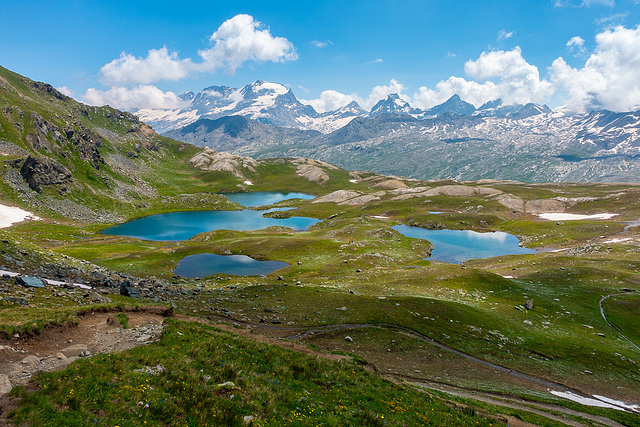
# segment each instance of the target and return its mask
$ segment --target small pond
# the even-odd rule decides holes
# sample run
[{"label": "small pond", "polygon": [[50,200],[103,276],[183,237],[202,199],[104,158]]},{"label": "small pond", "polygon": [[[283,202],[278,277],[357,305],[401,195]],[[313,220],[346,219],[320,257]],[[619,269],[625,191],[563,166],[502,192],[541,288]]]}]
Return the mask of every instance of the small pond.
[{"label": "small pond", "polygon": [[231,201],[235,202],[247,207],[253,207],[269,205],[285,200],[297,198],[307,200],[315,198],[315,196],[302,193],[290,192],[291,193],[275,192],[243,192],[239,193],[220,193]]},{"label": "small pond", "polygon": [[187,278],[202,277],[207,277],[214,274],[224,274],[242,276],[247,276],[266,275],[271,273],[276,270],[289,266],[289,264],[281,261],[259,261],[244,255],[217,255],[209,253],[204,253],[184,257],[173,272],[177,275]]},{"label": "small pond", "polygon": [[176,212],[154,215],[114,226],[102,230],[102,234],[116,235],[136,238],[144,240],[167,241],[187,240],[200,233],[222,229],[238,231],[250,231],[262,229],[273,226],[289,227],[297,231],[305,230],[322,220],[306,217],[293,217],[280,219],[263,217],[267,210],[244,210],[242,211],[198,211]]},{"label": "small pond", "polygon": [[520,247],[518,237],[502,232],[491,232],[483,233],[467,230],[430,230],[418,227],[413,227],[402,224],[391,227],[407,237],[425,239],[431,242],[434,248],[429,260],[458,264],[470,259],[480,259],[504,255],[525,254],[537,253],[536,251],[528,248]]}]

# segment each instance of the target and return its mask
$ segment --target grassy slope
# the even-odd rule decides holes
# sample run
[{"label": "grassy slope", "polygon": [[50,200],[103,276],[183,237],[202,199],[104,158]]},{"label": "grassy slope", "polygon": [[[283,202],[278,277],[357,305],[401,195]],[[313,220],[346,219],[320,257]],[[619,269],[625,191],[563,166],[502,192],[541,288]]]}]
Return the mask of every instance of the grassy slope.
[{"label": "grassy slope", "polygon": [[[295,202],[296,214],[326,219],[311,230],[297,233],[277,228],[252,232],[208,232],[169,248],[168,242],[150,242],[96,234],[104,226],[70,221],[40,205],[23,201],[13,187],[0,180],[3,204],[15,203],[37,211],[46,221],[25,223],[0,231],[7,254],[25,245],[36,256],[27,267],[71,257],[140,276],[154,275],[171,281],[171,271],[185,255],[204,252],[246,254],[258,259],[278,259],[292,265],[264,279],[229,277],[176,281],[175,289],[199,286],[205,290],[197,296],[173,300],[178,309],[203,315],[229,313],[232,318],[258,323],[266,308],[274,309],[283,322],[311,326],[339,323],[392,323],[412,329],[477,357],[567,384],[585,391],[632,399],[638,386],[637,353],[601,320],[597,305],[600,296],[623,287],[638,290],[638,247],[626,244],[600,244],[602,235],[610,236],[622,230],[625,221],[640,218],[640,187],[624,185],[521,184],[501,183],[486,185],[528,200],[587,197],[568,208],[571,213],[615,212],[620,215],[611,221],[544,222],[521,212],[514,213],[491,198],[438,196],[397,201],[389,195],[362,206],[340,206],[330,203]],[[70,198],[95,210],[106,210],[125,218],[186,209],[239,209],[214,192],[237,191],[241,180],[229,174],[196,170],[185,161],[200,150],[165,138],[130,132],[132,122],[112,120],[116,110],[91,108],[85,116],[76,102],[53,99],[31,89],[31,83],[0,69],[10,86],[30,94],[28,99],[3,91],[4,104],[28,107],[62,128],[61,119],[71,114],[81,126],[104,128],[118,136],[105,141],[101,153],[105,158],[136,149],[141,143],[158,145],[158,150],[141,149],[137,158],[133,158],[135,173],[106,166],[99,171],[76,157],[47,153],[74,170],[75,181],[70,195],[60,196],[52,189],[37,197]],[[340,333],[308,342],[374,358],[376,365],[421,378],[446,378],[445,382],[541,399],[549,396],[498,377],[474,375],[472,367],[418,342],[407,342],[388,357],[379,354],[399,334],[389,331],[353,331],[357,343],[349,348]],[[579,248],[574,251],[498,258],[467,262],[465,268],[421,260],[431,250],[428,242],[405,238],[389,228],[397,220],[427,227],[510,231],[517,234],[530,247],[549,246]],[[321,195],[340,188],[377,193],[371,182],[351,183],[349,172],[328,170],[331,180],[321,185],[300,178],[289,160],[273,159],[261,161],[255,172],[243,171],[254,184],[252,190],[300,191]],[[0,301],[3,319],[7,328],[69,320],[67,307],[54,307],[52,300],[37,300],[38,309],[21,309]],[[636,340],[635,300],[631,298],[608,301],[605,307],[615,325]],[[129,184],[138,176],[157,191],[157,197],[130,193],[125,201],[104,184],[103,176]],[[24,138],[30,132],[28,119],[20,133],[14,125],[18,112],[9,121],[0,114],[1,137],[33,152]],[[514,309],[533,297],[535,309],[525,312]],[[409,182],[409,186],[454,184],[450,182]],[[449,362],[460,371],[443,374]],[[86,416],[88,402],[83,402],[77,409]],[[390,216],[389,220],[373,219],[371,215]],[[62,399],[62,388],[51,398]],[[11,167],[5,161],[3,174]]]}]

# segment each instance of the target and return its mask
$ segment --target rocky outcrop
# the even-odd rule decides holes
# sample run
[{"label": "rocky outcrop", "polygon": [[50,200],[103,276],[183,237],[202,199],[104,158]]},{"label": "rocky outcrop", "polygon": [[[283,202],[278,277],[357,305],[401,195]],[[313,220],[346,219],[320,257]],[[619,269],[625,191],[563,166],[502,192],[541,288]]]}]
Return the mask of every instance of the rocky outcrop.
[{"label": "rocky outcrop", "polygon": [[192,157],[189,161],[194,167],[204,170],[229,172],[239,178],[244,179],[243,168],[255,173],[256,161],[250,158],[238,156],[224,152],[218,152],[207,147],[205,147],[203,151]]},{"label": "rocky outcrop", "polygon": [[46,186],[66,184],[73,181],[72,174],[65,166],[54,160],[46,157],[38,158],[28,156],[21,168],[20,173],[31,189],[40,193]]},{"label": "rocky outcrop", "polygon": [[311,203],[321,203],[332,202],[341,205],[363,205],[371,201],[378,200],[387,193],[384,191],[380,191],[375,193],[365,194],[356,191],[346,190],[339,190],[316,199]]}]

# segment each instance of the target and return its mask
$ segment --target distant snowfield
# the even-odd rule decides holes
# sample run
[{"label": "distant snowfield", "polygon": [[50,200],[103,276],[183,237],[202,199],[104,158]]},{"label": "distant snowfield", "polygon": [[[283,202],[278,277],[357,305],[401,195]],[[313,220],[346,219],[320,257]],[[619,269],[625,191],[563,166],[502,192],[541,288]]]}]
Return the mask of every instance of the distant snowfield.
[{"label": "distant snowfield", "polygon": [[587,220],[591,219],[596,220],[603,220],[610,219],[618,214],[607,213],[603,213],[591,215],[572,214],[564,213],[543,213],[538,215],[540,218],[552,221],[560,221],[583,220]]},{"label": "distant snowfield", "polygon": [[5,228],[10,226],[16,223],[23,221],[27,219],[36,220],[40,219],[29,212],[24,210],[17,207],[12,207],[0,204],[0,228]]}]

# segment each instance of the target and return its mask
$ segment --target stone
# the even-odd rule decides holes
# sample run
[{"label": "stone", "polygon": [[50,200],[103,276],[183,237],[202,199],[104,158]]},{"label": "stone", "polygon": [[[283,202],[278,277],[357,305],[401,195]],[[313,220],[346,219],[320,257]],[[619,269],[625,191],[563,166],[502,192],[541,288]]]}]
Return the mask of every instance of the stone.
[{"label": "stone", "polygon": [[281,321],[278,317],[274,317],[271,321],[272,324],[280,324],[281,322]]},{"label": "stone", "polygon": [[39,193],[41,192],[44,186],[60,184],[65,184],[73,181],[72,173],[64,166],[58,162],[47,157],[39,158],[28,156],[21,168],[20,173],[23,177],[31,189]]},{"label": "stone", "polygon": [[67,355],[66,357],[62,352],[59,352],[55,354],[55,357],[59,360],[65,360],[67,359]]},{"label": "stone", "polygon": [[12,388],[12,385],[7,375],[5,374],[0,374],[0,395],[6,394],[10,392]]},{"label": "stone", "polygon": [[36,277],[30,276],[17,276],[16,279],[16,283],[26,287],[41,288],[45,287],[45,286],[44,282],[40,279]]},{"label": "stone", "polygon": [[534,324],[529,320],[524,320],[523,323],[528,325],[531,326]]},{"label": "stone", "polygon": [[111,299],[103,295],[101,295],[96,292],[90,292],[88,296],[93,302],[104,303],[110,303]]},{"label": "stone", "polygon": [[346,336],[345,339],[345,341],[349,342],[353,342],[353,340],[350,336]]},{"label": "stone", "polygon": [[132,297],[136,298],[140,298],[140,295],[132,283],[128,280],[125,280],[121,282],[120,287],[120,294],[124,296]]},{"label": "stone", "polygon": [[253,415],[248,415],[243,417],[243,422],[246,424],[252,424],[256,417]]},{"label": "stone", "polygon": [[16,297],[8,296],[3,299],[5,302],[18,304],[22,306],[28,306],[29,302],[27,298],[21,297]]},{"label": "stone", "polygon": [[527,310],[532,310],[534,307],[534,301],[533,299],[529,299],[525,302],[524,307]]},{"label": "stone", "polygon": [[335,310],[342,311],[347,311],[347,307],[343,306],[343,307],[338,308]]},{"label": "stone", "polygon": [[88,353],[87,346],[83,344],[77,344],[68,347],[60,351],[60,353],[61,353],[68,358],[71,357],[78,357],[83,356],[87,351]]}]

